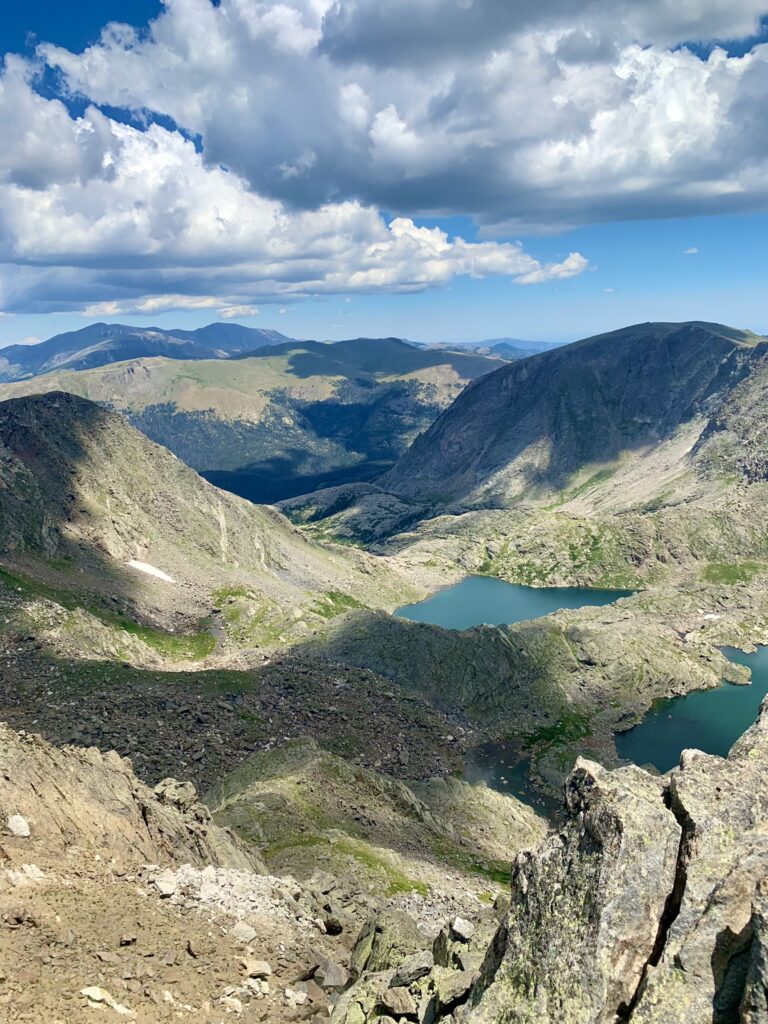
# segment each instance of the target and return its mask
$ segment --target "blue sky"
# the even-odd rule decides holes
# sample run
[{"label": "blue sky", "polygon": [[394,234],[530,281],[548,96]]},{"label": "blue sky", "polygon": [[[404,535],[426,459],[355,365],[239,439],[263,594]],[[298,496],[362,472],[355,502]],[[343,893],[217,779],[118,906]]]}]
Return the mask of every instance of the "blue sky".
[{"label": "blue sky", "polygon": [[[1,51],[22,56],[5,73],[4,137],[26,135],[0,181],[0,224],[6,256],[0,267],[0,344],[44,338],[98,319],[159,326],[197,326],[223,316],[300,337],[333,338],[391,334],[429,341],[460,341],[498,336],[565,341],[644,320],[712,319],[768,334],[768,176],[762,143],[768,63],[759,3],[722,4],[695,0],[685,24],[594,0],[542,23],[512,23],[494,0],[476,0],[474,21],[451,32],[452,6],[441,37],[419,28],[420,0],[406,6],[414,52],[403,65],[397,41],[399,0],[378,14],[375,34],[356,16],[369,0],[317,22],[317,6],[294,0],[267,18],[253,0],[225,0],[216,11],[204,0],[190,0],[165,12],[152,0],[64,5],[35,1],[5,13],[0,28]],[[140,35],[98,40],[108,20],[129,22]],[[413,82],[423,81],[424,96],[413,100]],[[181,54],[183,70],[168,74]]]},{"label": "blue sky", "polygon": [[123,21],[138,25],[145,24],[160,13],[162,4],[157,0],[78,0],[73,3],[61,3],[54,0],[27,0],[22,4],[7,4],[0,22],[0,52],[30,52],[37,42],[52,42],[77,51],[97,41],[103,27],[108,20]]}]

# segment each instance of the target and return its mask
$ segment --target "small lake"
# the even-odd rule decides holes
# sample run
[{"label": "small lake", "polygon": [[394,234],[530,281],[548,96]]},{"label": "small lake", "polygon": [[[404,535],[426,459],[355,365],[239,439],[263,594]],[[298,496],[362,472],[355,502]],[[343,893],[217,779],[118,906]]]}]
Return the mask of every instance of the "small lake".
[{"label": "small lake", "polygon": [[557,799],[542,792],[533,785],[530,778],[530,761],[520,755],[520,745],[505,740],[483,744],[468,752],[463,777],[466,781],[473,784],[484,783],[490,788],[502,793],[513,796],[532,807],[542,815],[552,818],[556,817],[562,808],[562,799]]},{"label": "small lake", "polygon": [[399,608],[395,614],[406,619],[438,625],[448,629],[461,630],[484,624],[496,625],[510,624],[547,615],[562,609],[574,609],[586,606],[602,606],[610,604],[622,597],[630,596],[633,591],[592,589],[575,587],[561,588],[533,588],[513,584],[491,577],[471,576],[438,592],[426,600]]},{"label": "small lake", "polygon": [[[639,725],[615,737],[619,756],[638,765],[652,765],[663,773],[678,764],[682,750],[693,747],[708,753],[725,756],[733,744],[756,720],[761,702],[768,693],[768,647],[762,647],[752,654],[729,648],[724,651],[732,661],[748,667],[752,674],[752,685],[741,686],[724,683],[717,688],[657,702]],[[395,615],[460,631],[482,624],[510,624],[547,615],[562,609],[607,605],[633,592],[582,588],[532,588],[511,584],[495,578],[471,576],[421,602],[401,607]],[[520,746],[498,741],[480,746],[469,754],[464,777],[471,782],[483,781],[496,790],[514,795],[545,813],[552,810],[552,802],[540,795],[530,782],[527,763],[521,756]]]},{"label": "small lake", "polygon": [[[562,609],[574,609],[586,606],[604,606],[631,595],[632,591],[582,588],[532,588],[513,584],[491,577],[471,576],[421,602],[402,607],[395,614],[406,619],[438,625],[448,629],[461,630],[484,624],[510,624],[548,615]],[[519,744],[501,741],[481,745],[469,753],[463,778],[472,783],[485,782],[490,788],[515,796],[544,814],[556,815],[561,802],[542,795],[529,780],[529,762],[522,758]]]},{"label": "small lake", "polygon": [[768,647],[762,647],[751,655],[730,647],[724,650],[730,660],[752,669],[752,684],[747,686],[724,683],[716,689],[694,692],[685,696],[657,702],[639,725],[615,736],[618,755],[639,765],[653,764],[662,773],[677,765],[682,750],[694,747],[707,753],[725,756],[733,744],[756,720],[761,702],[768,692]]}]

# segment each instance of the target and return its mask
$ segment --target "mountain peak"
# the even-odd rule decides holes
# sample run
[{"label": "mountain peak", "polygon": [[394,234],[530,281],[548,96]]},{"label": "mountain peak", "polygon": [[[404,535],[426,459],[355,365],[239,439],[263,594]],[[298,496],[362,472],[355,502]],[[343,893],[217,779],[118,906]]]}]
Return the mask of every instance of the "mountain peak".
[{"label": "mountain peak", "polygon": [[256,329],[233,323],[215,323],[193,330],[130,326],[125,324],[97,322],[74,331],[66,332],[34,345],[12,345],[0,350],[0,382],[8,382],[36,376],[58,369],[83,370],[135,358],[158,356],[185,359],[220,359],[292,340],[274,330]]},{"label": "mountain peak", "polygon": [[417,441],[383,480],[386,486],[402,496],[444,504],[457,501],[505,506],[539,487],[559,489],[583,465],[614,460],[622,451],[653,443],[671,434],[678,425],[710,410],[717,396],[740,380],[764,351],[765,339],[746,331],[704,322],[652,323],[634,325],[513,362],[472,383]]}]

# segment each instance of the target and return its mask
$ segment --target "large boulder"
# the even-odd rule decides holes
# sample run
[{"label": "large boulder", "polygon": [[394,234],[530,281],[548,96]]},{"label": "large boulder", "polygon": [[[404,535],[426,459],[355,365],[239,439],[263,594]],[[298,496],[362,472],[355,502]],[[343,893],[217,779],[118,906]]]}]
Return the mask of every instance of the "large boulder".
[{"label": "large boulder", "polygon": [[390,908],[370,918],[363,927],[352,952],[350,966],[353,974],[358,976],[365,972],[381,972],[397,967],[409,956],[421,950],[429,944],[429,940],[420,930],[414,919],[404,911]]}]

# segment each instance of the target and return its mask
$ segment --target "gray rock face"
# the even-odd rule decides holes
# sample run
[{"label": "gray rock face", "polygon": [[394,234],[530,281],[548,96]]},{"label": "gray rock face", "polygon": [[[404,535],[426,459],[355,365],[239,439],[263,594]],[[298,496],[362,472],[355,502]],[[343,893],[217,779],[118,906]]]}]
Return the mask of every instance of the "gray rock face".
[{"label": "gray rock face", "polygon": [[644,967],[652,952],[667,898],[673,888],[681,830],[677,822],[664,805],[662,783],[637,768],[608,772],[593,763],[580,760],[568,781],[566,797],[571,818],[562,833],[551,836],[538,852],[521,852],[513,869],[511,910],[505,926],[506,933],[502,961],[469,1020],[494,1022],[502,1012],[510,1022],[536,1020],[542,1022],[614,1022],[618,1006],[629,1004],[643,976]]},{"label": "gray rock face", "polygon": [[379,998],[378,1005],[396,1017],[404,1016],[407,1017],[415,1017],[417,1012],[417,1007],[415,1002],[408,989],[401,987],[394,987],[384,991]]},{"label": "gray rock face", "polygon": [[[768,1019],[765,980],[765,892],[762,884],[768,873],[768,703],[764,702],[759,720],[734,747],[726,761],[694,750],[684,751],[680,767],[671,774],[669,792],[672,810],[683,823],[683,841],[678,876],[679,896],[658,965],[650,969],[631,1020],[656,1024],[663,1022],[713,1020],[721,1024],[736,1021]],[[761,988],[761,1010],[747,1009],[754,1002]]]},{"label": "gray rock face", "polygon": [[361,1024],[378,1019],[383,997],[396,979],[418,1005],[419,1020],[476,1024],[768,1024],[768,783],[768,698],[757,721],[724,759],[688,749],[677,768],[660,779],[632,766],[613,771],[580,759],[566,783],[567,822],[536,849],[519,854],[514,866],[509,909],[499,904],[501,924],[493,914],[479,919],[468,944],[448,922],[433,943],[434,968],[417,978],[407,968],[419,958],[410,956],[395,973],[392,963],[373,961],[379,973],[366,969],[338,1004],[332,1019],[344,1024]]},{"label": "gray rock face", "polygon": [[327,959],[321,959],[314,975],[314,979],[318,985],[325,989],[342,989],[348,984],[349,978],[348,973],[344,967]]},{"label": "gray rock face", "polygon": [[261,861],[227,832],[211,823],[209,810],[198,802],[193,786],[166,780],[166,788],[182,790],[185,799],[180,803],[154,792],[135,778],[130,764],[115,753],[104,755],[94,748],[55,748],[37,736],[17,733],[0,723],[0,821],[9,822],[9,831],[34,848],[62,854],[73,845],[98,855],[118,858],[125,863],[173,863],[210,864],[247,870],[260,869]]},{"label": "gray rock face", "polygon": [[633,767],[609,772],[587,762],[578,763],[565,788],[570,817],[562,832],[549,838],[537,851],[520,854],[513,873],[511,910],[488,953],[482,976],[455,1019],[476,1024],[531,1022],[558,1024],[606,1024],[621,1020],[649,1024],[753,1024],[768,1021],[768,947],[766,943],[768,855],[768,700],[755,724],[724,759],[692,750],[684,752],[680,766],[660,781]]},{"label": "gray rock face", "polygon": [[413,954],[404,960],[397,969],[392,979],[392,987],[406,987],[430,973],[435,964],[434,957],[431,950],[424,950]]}]

